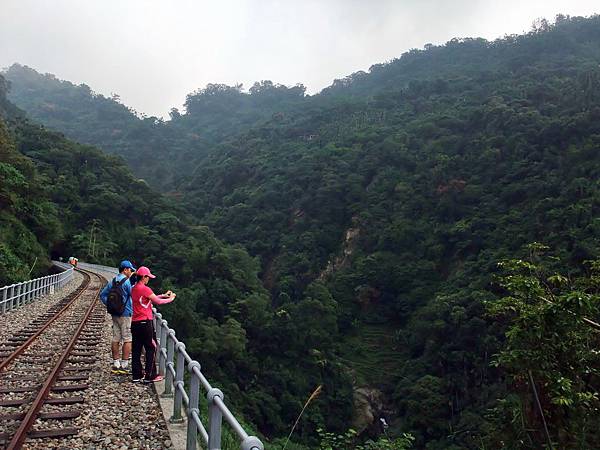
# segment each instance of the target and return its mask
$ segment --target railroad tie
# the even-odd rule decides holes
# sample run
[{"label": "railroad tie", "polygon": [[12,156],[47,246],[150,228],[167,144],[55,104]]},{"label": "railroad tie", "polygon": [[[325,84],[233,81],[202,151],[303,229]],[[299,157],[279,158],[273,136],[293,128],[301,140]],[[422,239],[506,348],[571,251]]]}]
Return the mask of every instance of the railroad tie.
[{"label": "railroad tie", "polygon": [[63,404],[67,404],[84,403],[84,398],[80,396],[76,397],[71,397],[53,398],[49,398],[44,401],[44,403],[49,404],[56,404],[60,405]]},{"label": "railroad tie", "polygon": [[77,358],[69,358],[68,361],[70,363],[76,364],[81,363],[93,363],[98,359],[95,357],[78,357],[80,358],[75,357]]},{"label": "railroad tie", "polygon": [[0,400],[0,407],[7,406],[20,406],[28,402],[30,400],[21,398],[22,399],[16,399]]},{"label": "railroad tie", "polygon": [[61,437],[75,435],[79,433],[79,429],[70,427],[72,428],[62,428],[54,429],[40,430],[30,431],[27,435],[28,437],[33,439],[38,438],[57,437]]},{"label": "railroad tie", "polygon": [[6,414],[0,415],[0,421],[6,421],[21,420],[24,418],[25,414],[24,412],[20,413],[16,413]]},{"label": "railroad tie", "polygon": [[66,366],[68,367],[63,367],[61,370],[64,372],[89,372],[93,369],[92,368],[88,366]]},{"label": "railroad tie", "polygon": [[32,385],[30,386],[6,387],[0,387],[0,393],[15,393],[30,392],[35,390],[39,388],[39,385]]},{"label": "railroad tie", "polygon": [[65,385],[55,386],[51,388],[52,393],[53,392],[66,392],[79,391],[87,389],[90,386],[87,384],[73,384],[69,385]]},{"label": "railroad tie", "polygon": [[38,416],[39,419],[46,420],[50,419],[55,420],[63,420],[80,417],[82,410],[70,410],[68,411],[61,411],[44,413],[40,413]]},{"label": "railroad tie", "polygon": [[27,381],[39,381],[41,377],[37,376],[23,376],[19,375],[18,378],[8,378],[8,381],[20,381],[18,382]]},{"label": "railroad tie", "polygon": [[59,376],[56,381],[77,381],[86,380],[90,377],[89,376],[88,374],[82,374],[78,375],[73,375]]},{"label": "railroad tie", "polygon": [[93,357],[97,356],[95,352],[83,351],[76,351],[78,350],[71,352],[71,356]]}]

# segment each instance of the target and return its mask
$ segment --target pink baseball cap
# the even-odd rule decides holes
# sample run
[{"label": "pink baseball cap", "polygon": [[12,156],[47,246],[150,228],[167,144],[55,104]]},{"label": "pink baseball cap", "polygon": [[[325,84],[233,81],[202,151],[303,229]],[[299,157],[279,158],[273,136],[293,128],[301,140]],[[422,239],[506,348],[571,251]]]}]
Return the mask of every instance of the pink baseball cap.
[{"label": "pink baseball cap", "polygon": [[141,277],[142,276],[147,276],[151,278],[156,278],[156,276],[151,273],[149,268],[145,266],[142,266],[137,269],[136,274],[137,275]]}]

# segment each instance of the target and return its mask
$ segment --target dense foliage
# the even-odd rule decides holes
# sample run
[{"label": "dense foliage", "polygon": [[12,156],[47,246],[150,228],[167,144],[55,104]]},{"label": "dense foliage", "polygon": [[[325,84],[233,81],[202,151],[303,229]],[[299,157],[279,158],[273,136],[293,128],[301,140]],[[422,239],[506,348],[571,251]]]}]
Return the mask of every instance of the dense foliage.
[{"label": "dense foliage", "polygon": [[80,142],[97,146],[109,152],[122,156],[130,165],[135,174],[145,179],[152,185],[160,187],[164,190],[174,190],[181,175],[187,174],[194,166],[189,160],[196,161],[224,137],[250,129],[255,123],[271,117],[274,112],[290,108],[303,100],[305,88],[301,85],[290,88],[267,81],[256,83],[251,87],[248,94],[242,93],[242,87],[211,84],[188,95],[185,104],[187,114],[182,114],[174,107],[170,113],[170,121],[164,122],[162,118],[148,117],[120,103],[120,97],[115,94],[110,98],[95,93],[85,84],[77,86],[67,81],[58,80],[53,74],[41,75],[29,67],[13,64],[4,75],[11,82],[10,99],[27,112],[29,117]]},{"label": "dense foliage", "polygon": [[5,95],[10,83],[0,76],[0,237],[0,286],[28,279],[45,273],[49,267],[48,254],[54,241],[61,239],[63,231],[56,207],[50,200],[49,192],[44,185],[46,180],[36,172],[33,162],[18,152],[9,126],[3,118],[20,116],[18,109],[7,100]]},{"label": "dense foliage", "polygon": [[[127,155],[147,153],[153,158],[138,158],[132,168],[152,183],[163,170],[158,186],[179,196],[188,211],[228,243],[240,245],[257,259],[248,258],[240,247],[223,247],[221,258],[208,259],[204,250],[156,238],[153,263],[160,264],[158,255],[180,263],[165,267],[183,295],[185,308],[170,311],[171,318],[203,360],[252,414],[256,424],[269,435],[285,435],[313,387],[323,383],[323,395],[301,420],[297,436],[309,440],[323,424],[329,432],[347,430],[352,402],[351,385],[378,387],[389,399],[379,413],[391,422],[390,434],[412,433],[419,449],[500,448],[505,441],[516,447],[538,448],[544,444],[540,421],[531,416],[525,426],[535,428],[528,439],[511,425],[518,404],[527,414],[533,407],[531,394],[511,381],[530,369],[535,382],[558,389],[546,376],[570,381],[571,423],[551,403],[543,404],[555,428],[551,438],[562,445],[598,443],[592,435],[566,440],[559,434],[596,419],[578,395],[589,391],[572,373],[554,372],[543,375],[524,365],[516,373],[507,356],[515,346],[510,322],[487,314],[486,301],[512,287],[494,284],[498,261],[527,255],[522,246],[537,240],[552,247],[563,262],[556,272],[581,271],[582,262],[599,257],[600,147],[600,17],[574,18],[559,16],[553,25],[541,20],[527,35],[510,36],[491,42],[481,39],[454,39],[445,45],[410,51],[398,59],[336,81],[319,95],[307,98],[302,87],[289,88],[262,81],[245,94],[239,86],[210,85],[188,96],[185,113],[173,111],[169,122],[129,115],[126,121],[99,114],[101,104],[126,111],[119,103],[15,65],[8,71],[16,102],[41,121],[79,139]],[[162,222],[148,222],[144,237],[177,229],[176,217]],[[77,116],[94,118],[85,123],[61,118],[55,111],[74,110]],[[138,226],[123,235],[134,253]],[[520,310],[523,322],[548,313],[539,307],[531,319],[528,309]],[[227,260],[226,283],[214,263]],[[218,280],[196,283],[208,274]],[[117,121],[120,131],[110,136]]]},{"label": "dense foliage", "polygon": [[599,376],[600,356],[598,352],[600,325],[589,317],[597,318],[600,311],[600,260],[589,261],[578,271],[572,269],[567,273],[555,272],[558,260],[544,255],[547,247],[534,243],[529,246],[530,254],[525,260],[508,260],[500,264],[504,272],[498,282],[506,291],[506,296],[489,304],[489,313],[508,322],[506,346],[496,357],[494,363],[506,370],[514,390],[494,409],[492,414],[498,425],[491,442],[501,442],[508,448],[594,448],[600,447],[600,437],[595,428],[600,418]]}]

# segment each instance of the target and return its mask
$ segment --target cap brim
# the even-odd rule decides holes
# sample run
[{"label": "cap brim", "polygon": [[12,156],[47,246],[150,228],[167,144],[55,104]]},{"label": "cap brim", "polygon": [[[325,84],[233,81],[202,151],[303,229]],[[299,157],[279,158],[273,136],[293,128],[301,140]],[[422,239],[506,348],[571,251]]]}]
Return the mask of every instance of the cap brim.
[{"label": "cap brim", "polygon": [[152,274],[148,274],[147,276],[154,279],[155,277],[156,279],[156,276]]}]

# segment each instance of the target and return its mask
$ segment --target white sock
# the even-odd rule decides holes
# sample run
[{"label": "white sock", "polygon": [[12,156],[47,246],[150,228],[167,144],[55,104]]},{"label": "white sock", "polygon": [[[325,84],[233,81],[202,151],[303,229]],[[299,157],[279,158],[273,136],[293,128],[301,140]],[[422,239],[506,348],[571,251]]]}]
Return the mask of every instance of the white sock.
[{"label": "white sock", "polygon": [[117,359],[113,361],[113,367],[116,368],[120,368],[121,366],[121,361]]},{"label": "white sock", "polygon": [[128,365],[128,360],[121,360],[120,365],[121,363],[121,368],[126,369]]}]

